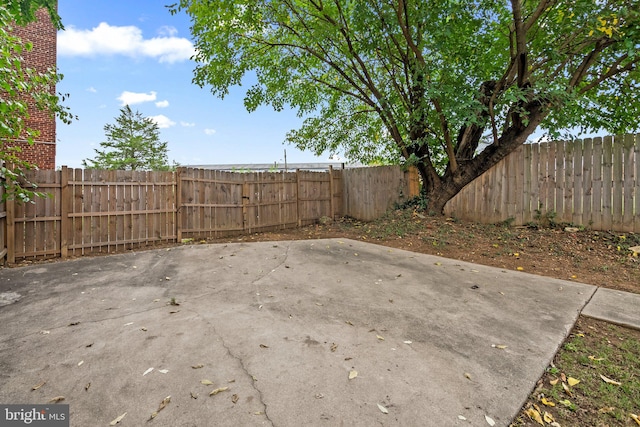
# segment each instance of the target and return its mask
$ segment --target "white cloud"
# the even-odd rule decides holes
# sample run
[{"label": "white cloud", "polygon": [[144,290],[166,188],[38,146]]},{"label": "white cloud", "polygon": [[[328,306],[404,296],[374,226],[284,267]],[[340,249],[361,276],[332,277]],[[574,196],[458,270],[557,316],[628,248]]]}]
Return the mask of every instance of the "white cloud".
[{"label": "white cloud", "polygon": [[157,32],[160,36],[164,36],[173,37],[178,33],[178,31],[175,27],[171,26],[163,26],[159,28]]},{"label": "white cloud", "polygon": [[85,90],[92,93],[96,93],[97,91],[94,87],[90,87]]},{"label": "white cloud", "polygon": [[161,108],[165,108],[169,106],[169,101],[167,100],[162,100],[164,101],[159,101],[155,103],[156,107]]},{"label": "white cloud", "polygon": [[120,101],[122,106],[128,105],[132,105],[147,102],[155,101],[157,93],[154,91],[147,93],[138,93],[126,91],[123,91],[121,95],[116,99]]},{"label": "white cloud", "polygon": [[163,115],[157,115],[155,116],[150,116],[149,119],[153,120],[158,126],[160,128],[168,128],[174,126],[176,123],[167,117]]},{"label": "white cloud", "polygon": [[204,129],[204,133],[207,135],[213,135],[217,132],[216,131],[215,129],[206,128],[208,129]]},{"label": "white cloud", "polygon": [[187,60],[194,54],[194,46],[188,39],[176,37],[177,31],[172,27],[162,27],[159,32],[161,36],[148,39],[144,39],[141,29],[135,26],[112,26],[103,21],[96,27],[90,30],[78,29],[71,25],[65,30],[58,33],[57,50],[59,55],[68,56],[122,55],[134,58],[145,57],[155,58],[161,63],[166,62],[170,63]]},{"label": "white cloud", "polygon": [[180,124],[181,126],[186,127],[195,127],[195,123],[193,123],[181,121]]}]

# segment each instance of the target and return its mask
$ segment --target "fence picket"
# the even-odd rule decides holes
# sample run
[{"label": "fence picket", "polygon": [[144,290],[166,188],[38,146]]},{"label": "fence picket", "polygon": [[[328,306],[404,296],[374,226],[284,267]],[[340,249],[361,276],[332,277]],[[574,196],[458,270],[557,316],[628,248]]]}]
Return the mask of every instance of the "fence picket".
[{"label": "fence picket", "polygon": [[591,138],[585,138],[583,145],[582,168],[582,180],[576,180],[580,188],[576,193],[579,191],[582,195],[582,201],[581,214],[578,218],[574,218],[574,223],[581,225],[592,225],[592,218],[591,214],[592,210],[592,206],[593,186],[591,185],[592,181],[593,165],[593,143]]},{"label": "fence picket", "polygon": [[634,206],[633,210],[634,218],[634,232],[640,232],[640,133],[635,135],[634,156],[635,166],[635,170],[634,174],[635,176]]},{"label": "fence picket", "polygon": [[622,142],[623,168],[623,177],[621,190],[623,194],[623,198],[622,202],[623,206],[621,231],[633,231],[633,220],[634,212],[633,208],[634,188],[636,185],[636,179],[640,179],[640,177],[636,177],[634,173],[634,144],[635,140],[634,135],[624,135]]}]

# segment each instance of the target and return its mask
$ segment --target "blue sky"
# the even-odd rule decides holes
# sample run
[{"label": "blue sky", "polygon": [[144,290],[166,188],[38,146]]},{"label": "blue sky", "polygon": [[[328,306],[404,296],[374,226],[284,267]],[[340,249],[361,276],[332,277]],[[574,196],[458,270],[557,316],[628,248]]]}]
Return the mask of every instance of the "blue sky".
[{"label": "blue sky", "polygon": [[311,152],[301,152],[293,146],[283,144],[286,132],[302,123],[293,111],[274,112],[270,107],[261,107],[257,112],[247,113],[243,104],[244,93],[250,83],[232,89],[224,100],[214,97],[207,88],[201,88],[191,83],[194,65],[189,59],[193,52],[188,17],[184,14],[171,16],[164,5],[172,1],[138,0],[59,0],[57,8],[66,30],[59,33],[57,65],[64,78],[57,88],[59,92],[71,95],[66,103],[79,118],[70,125],[58,123],[56,166],[81,167],[81,160],[95,156],[94,150],[104,139],[104,124],[113,123],[124,103],[154,120],[159,124],[161,141],[168,141],[169,158],[183,165],[194,164],[268,163],[283,162],[285,148],[288,163],[329,161],[329,152],[317,159]]}]

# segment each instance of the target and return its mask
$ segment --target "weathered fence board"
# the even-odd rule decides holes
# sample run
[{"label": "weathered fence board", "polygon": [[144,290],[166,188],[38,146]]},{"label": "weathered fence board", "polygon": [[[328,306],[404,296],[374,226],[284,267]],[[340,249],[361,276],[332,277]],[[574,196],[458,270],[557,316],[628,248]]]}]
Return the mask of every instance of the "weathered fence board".
[{"label": "weathered fence board", "polygon": [[502,221],[512,218],[515,224],[520,225],[545,217],[553,218],[556,222],[570,223],[598,230],[613,230],[623,232],[640,232],[640,134],[578,140],[526,145],[521,147],[486,173],[467,186],[446,205],[444,213],[469,220],[489,223]]},{"label": "weathered fence board", "polygon": [[418,174],[415,169],[404,171],[398,167],[388,166],[348,169],[342,171],[343,180],[344,204],[344,215],[364,220],[372,220],[382,215],[396,203],[403,202],[419,194]]},{"label": "weathered fence board", "polygon": [[[0,260],[6,257],[8,252],[7,245],[7,208],[5,200],[4,202],[5,189],[3,185],[0,185]],[[4,165],[0,162],[0,168]]]}]

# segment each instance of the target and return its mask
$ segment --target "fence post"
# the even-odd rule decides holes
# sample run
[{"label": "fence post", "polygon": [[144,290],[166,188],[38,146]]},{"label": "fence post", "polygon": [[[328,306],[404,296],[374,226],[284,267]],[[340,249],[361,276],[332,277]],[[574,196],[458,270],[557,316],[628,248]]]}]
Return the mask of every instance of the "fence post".
[{"label": "fence post", "polygon": [[296,211],[297,209],[296,215],[298,224],[298,228],[302,226],[301,210],[300,189],[300,169],[296,169]]},{"label": "fence post", "polygon": [[334,183],[333,166],[329,164],[329,171],[330,195],[330,216],[331,220],[335,220],[335,212],[334,191]]},{"label": "fence post", "polygon": [[418,170],[414,165],[408,169],[409,173],[408,181],[409,189],[409,199],[420,195],[420,178]]},{"label": "fence post", "polygon": [[182,217],[183,213],[182,204],[182,173],[184,170],[184,168],[180,167],[175,171],[176,183],[175,194],[174,198],[175,202],[175,211],[176,215],[175,220],[175,232],[177,243],[182,243]]},{"label": "fence post", "polygon": [[71,203],[71,198],[69,193],[68,178],[68,170],[67,166],[62,166],[61,175],[61,186],[60,215],[61,219],[60,230],[60,244],[61,258],[65,260],[68,256],[69,219],[69,203]]},{"label": "fence post", "polygon": [[[6,204],[4,210],[0,212],[0,220],[5,219],[2,222],[2,226],[1,233],[2,239],[0,242],[0,261],[4,260],[7,254],[7,231],[6,208]],[[5,179],[4,175],[0,175],[0,204],[4,203],[3,198],[5,193],[5,189],[2,183]],[[0,168],[3,166],[4,162],[0,160]]]},{"label": "fence post", "polygon": [[[6,232],[7,264],[11,265],[15,263],[15,201],[10,193],[9,193],[5,202],[6,216]],[[5,178],[7,185],[8,193],[10,190],[13,185],[11,178],[7,176]],[[9,170],[13,170],[13,164],[6,164],[6,168]]]},{"label": "fence post", "polygon": [[[247,226],[248,204],[250,199],[249,188],[249,184],[245,176],[243,180],[242,195],[242,204],[243,226],[243,231],[247,231]],[[248,233],[252,232],[249,226]]]}]

